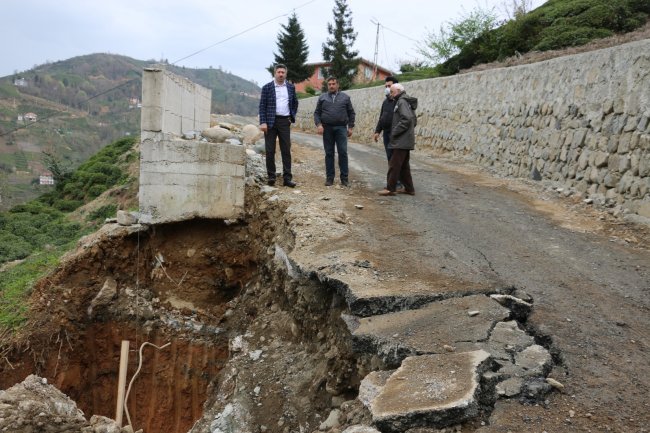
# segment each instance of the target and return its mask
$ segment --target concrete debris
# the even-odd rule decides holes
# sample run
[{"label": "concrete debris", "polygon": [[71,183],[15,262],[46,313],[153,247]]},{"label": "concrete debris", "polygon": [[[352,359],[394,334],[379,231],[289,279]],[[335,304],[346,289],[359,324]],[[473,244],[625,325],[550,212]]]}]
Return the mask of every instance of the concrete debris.
[{"label": "concrete debris", "polygon": [[496,385],[496,391],[499,396],[512,397],[520,394],[524,383],[524,379],[517,377],[513,377],[503,381]]},{"label": "concrete debris", "polygon": [[359,425],[356,425],[348,427],[341,433],[380,433],[379,431],[374,428],[369,426]]},{"label": "concrete debris", "polygon": [[552,365],[552,358],[549,352],[543,347],[539,345],[532,345],[524,350],[515,357],[515,365],[523,369],[529,374],[526,375],[536,375],[545,376],[549,371]]},{"label": "concrete debris", "polygon": [[22,382],[0,392],[0,432],[27,433],[39,432],[48,433],[69,432],[92,433],[134,433],[129,427],[120,428],[113,420],[100,416],[92,416],[89,423],[85,418],[83,412],[77,408],[76,403],[53,386],[48,384],[46,379],[31,374]]},{"label": "concrete debris", "polygon": [[513,321],[500,322],[496,324],[491,334],[487,344],[487,350],[492,354],[494,358],[502,360],[513,361],[513,355],[521,351],[534,344],[534,338],[523,331],[519,326],[517,322]]},{"label": "concrete debris", "polygon": [[227,139],[235,137],[230,130],[217,126],[206,129],[202,131],[201,135],[206,138],[211,142],[216,143],[224,143]]},{"label": "concrete debris", "polygon": [[248,353],[249,357],[252,361],[256,361],[260,359],[261,356],[263,351],[261,350],[256,350]]},{"label": "concrete debris", "polygon": [[546,396],[553,388],[542,378],[538,377],[534,377],[526,380],[523,385],[522,390],[523,397],[529,401],[534,402],[543,400]]},{"label": "concrete debris", "polygon": [[[488,370],[492,363],[488,352],[480,350],[471,352],[437,355],[424,355],[406,358],[400,367],[390,375],[383,386],[379,385],[383,376],[375,375],[370,382],[379,389],[379,393],[369,400],[368,407],[372,414],[373,424],[383,432],[401,432],[413,427],[442,427],[464,421],[477,415],[482,391],[479,380],[482,374]],[[366,394],[366,400],[371,394]]]},{"label": "concrete debris", "polygon": [[549,377],[550,378],[546,378],[546,382],[554,388],[560,391],[563,391],[565,387],[564,386],[562,383],[554,379]]},{"label": "concrete debris", "polygon": [[336,428],[340,426],[339,418],[342,412],[338,409],[333,409],[327,418],[324,422],[320,424],[319,429],[321,431],[330,430],[328,429]]},{"label": "concrete debris", "polygon": [[118,210],[117,213],[116,218],[116,222],[121,225],[124,226],[130,226],[137,223],[138,219],[133,213],[122,210]]},{"label": "concrete debris", "polygon": [[91,431],[95,433],[120,433],[133,432],[130,426],[122,428],[112,419],[102,416],[94,415],[90,418],[89,423],[93,430],[86,430],[89,432]]},{"label": "concrete debris", "polygon": [[222,411],[216,414],[209,427],[211,433],[220,433],[241,432],[239,426],[247,425],[242,422],[241,408],[234,404],[229,403],[225,405]]},{"label": "concrete debris", "polygon": [[108,277],[105,281],[102,287],[93,300],[88,308],[88,316],[93,318],[93,312],[99,307],[106,306],[110,304],[113,299],[117,296],[117,283],[115,279]]},{"label": "concrete debris", "polygon": [[519,320],[522,320],[528,317],[532,309],[532,304],[516,297],[511,295],[494,294],[490,296],[490,297],[513,312],[513,316]]},{"label": "concrete debris", "polygon": [[252,148],[257,154],[265,154],[266,150],[265,143],[263,140],[260,140],[254,144]]},{"label": "concrete debris", "polygon": [[[551,391],[552,387],[544,377],[550,371],[552,364],[552,359],[550,354],[544,347],[537,345],[531,345],[522,351],[515,354],[515,360],[514,364],[508,361],[498,360],[496,361],[503,366],[498,372],[505,380],[497,385],[497,394],[505,396],[513,396],[521,393],[527,398],[533,400],[539,400]],[[516,380],[508,380],[512,378],[522,379],[523,383]],[[520,385],[520,392],[516,391],[516,385]]]},{"label": "concrete debris", "polygon": [[263,132],[261,131],[257,125],[249,124],[242,127],[242,140],[245,145],[252,145],[263,136]]},{"label": "concrete debris", "polygon": [[[35,375],[30,375],[22,382],[6,390],[0,392],[0,431],[10,431],[16,433],[38,431],[62,431],[67,428],[71,431],[78,431],[87,424],[82,412],[71,399],[52,386],[47,384],[46,380]],[[46,428],[49,424],[57,426],[57,430]]]}]

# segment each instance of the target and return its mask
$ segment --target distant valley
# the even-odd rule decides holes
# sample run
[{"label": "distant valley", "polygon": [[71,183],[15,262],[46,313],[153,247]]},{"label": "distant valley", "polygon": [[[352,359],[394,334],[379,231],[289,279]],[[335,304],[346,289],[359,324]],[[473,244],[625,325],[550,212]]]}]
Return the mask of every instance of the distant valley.
[{"label": "distant valley", "polygon": [[[52,185],[40,185],[42,175],[50,174],[45,159],[56,159],[63,167],[74,168],[108,144],[123,136],[140,134],[141,78],[143,68],[152,65],[156,61],[143,61],[112,54],[93,54],[38,66],[33,69],[0,78],[0,212],[49,190]],[[192,69],[162,64],[165,68],[212,90],[212,112],[256,115],[259,101],[260,88],[254,83],[218,69]]]}]

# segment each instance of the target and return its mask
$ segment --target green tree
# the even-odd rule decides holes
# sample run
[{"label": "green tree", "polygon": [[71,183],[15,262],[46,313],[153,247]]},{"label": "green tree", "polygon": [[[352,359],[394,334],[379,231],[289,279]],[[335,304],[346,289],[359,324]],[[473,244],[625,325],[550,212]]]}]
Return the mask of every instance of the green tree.
[{"label": "green tree", "polygon": [[[357,57],[359,51],[353,51],[352,47],[356,39],[357,34],[352,25],[351,11],[346,0],[335,0],[335,6],[333,10],[334,19],[334,23],[328,23],[328,32],[330,36],[322,46],[323,52],[323,57],[325,61],[332,64],[327,70],[328,75],[334,76],[338,79],[341,89],[346,89],[350,87],[356,74],[359,61]],[[323,90],[326,90],[326,83],[324,83]]]},{"label": "green tree", "polygon": [[430,32],[423,41],[418,44],[418,52],[422,55],[432,64],[436,64],[441,63],[459,53],[474,40],[497,26],[497,15],[494,8],[486,9],[479,7],[465,14],[455,21],[446,22],[442,25],[438,33]]},{"label": "green tree", "polygon": [[43,162],[46,168],[52,173],[56,189],[60,189],[70,177],[72,174],[72,169],[69,163],[67,163],[58,155],[52,151],[42,150],[42,156]]},{"label": "green tree", "polygon": [[273,76],[275,64],[283,64],[287,66],[287,80],[293,83],[299,83],[309,78],[312,74],[314,68],[305,64],[309,54],[307,42],[295,12],[290,16],[287,25],[281,25],[282,29],[278,35],[277,43],[278,49],[278,54],[274,53],[274,64],[266,68]]}]

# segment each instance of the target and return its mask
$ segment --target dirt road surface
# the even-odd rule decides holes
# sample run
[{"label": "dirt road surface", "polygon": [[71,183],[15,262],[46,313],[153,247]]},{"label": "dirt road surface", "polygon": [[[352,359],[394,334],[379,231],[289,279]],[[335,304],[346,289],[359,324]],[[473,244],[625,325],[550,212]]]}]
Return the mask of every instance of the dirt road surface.
[{"label": "dirt road surface", "polygon": [[529,294],[535,306],[526,323],[527,330],[550,346],[556,364],[549,376],[565,385],[564,391],[551,393],[545,401],[526,405],[515,399],[499,399],[489,421],[473,427],[478,432],[650,432],[650,313],[650,239],[648,226],[628,224],[584,203],[579,197],[562,198],[546,183],[496,177],[478,168],[432,156],[414,155],[410,161],[417,195],[377,196],[384,183],[387,165],[383,147],[349,143],[351,188],[324,187],[324,160],[320,136],[294,132],[294,178],[299,184],[298,191],[280,187],[281,195],[293,195],[292,201],[321,208],[323,217],[331,217],[345,228],[331,233],[321,225],[306,223],[298,236],[295,254],[302,255],[305,262],[368,262],[375,271],[375,284],[356,284],[369,289],[358,294],[360,298],[432,290],[447,297],[511,287]]}]

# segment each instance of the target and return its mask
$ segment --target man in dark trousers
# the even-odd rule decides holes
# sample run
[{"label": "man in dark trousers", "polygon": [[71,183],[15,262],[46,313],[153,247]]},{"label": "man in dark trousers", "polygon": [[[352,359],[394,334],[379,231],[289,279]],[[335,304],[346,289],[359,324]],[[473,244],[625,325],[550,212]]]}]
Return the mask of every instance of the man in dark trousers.
[{"label": "man in dark trousers", "polygon": [[349,186],[349,181],[347,145],[347,138],[351,136],[355,123],[355,113],[349,95],[339,91],[339,81],[334,77],[327,77],[328,92],[320,95],[314,113],[314,120],[319,134],[323,136],[323,142],[325,154],[326,176],[325,186],[333,185],[335,174],[334,153],[337,148],[341,186]]},{"label": "man in dark trousers", "polygon": [[417,118],[414,111],[417,107],[418,99],[407,95],[402,84],[396,83],[391,86],[390,90],[392,98],[395,100],[395,107],[392,121],[389,148],[391,148],[393,153],[390,159],[387,177],[387,187],[383,190],[379,192],[379,195],[386,196],[392,196],[396,194],[396,186],[399,178],[405,187],[401,192],[411,195],[415,194],[410,168],[410,151],[414,149],[415,143],[415,127],[417,123]]},{"label": "man in dark trousers", "polygon": [[378,121],[375,130],[373,138],[376,143],[380,135],[383,131],[383,142],[385,149],[387,159],[389,162],[392,154],[392,149],[389,148],[391,126],[395,104],[395,100],[392,99],[390,95],[390,87],[399,81],[393,76],[389,76],[385,78],[385,91],[384,89],[385,98],[382,104]]},{"label": "man in dark trousers", "polygon": [[268,185],[273,186],[276,181],[276,166],[275,161],[276,137],[279,139],[283,170],[283,185],[292,188],[297,184],[292,180],[291,163],[291,150],[290,125],[295,122],[298,106],[298,101],[294,85],[286,81],[287,67],[281,64],[274,66],[274,80],[262,87],[261,99],[259,106],[259,115],[260,129],[264,132],[266,157],[266,164],[268,179]]}]

